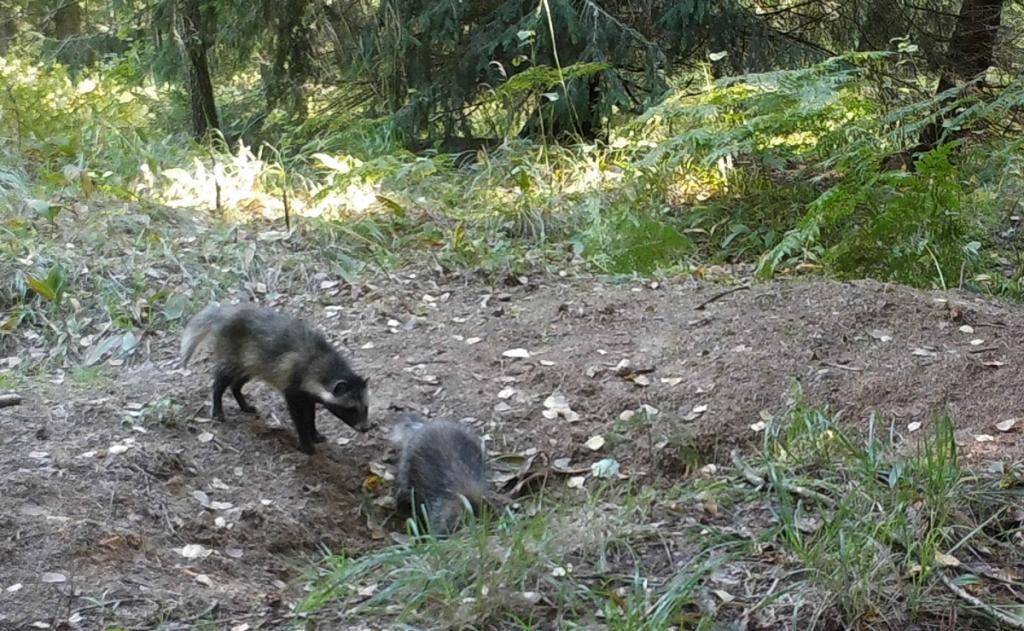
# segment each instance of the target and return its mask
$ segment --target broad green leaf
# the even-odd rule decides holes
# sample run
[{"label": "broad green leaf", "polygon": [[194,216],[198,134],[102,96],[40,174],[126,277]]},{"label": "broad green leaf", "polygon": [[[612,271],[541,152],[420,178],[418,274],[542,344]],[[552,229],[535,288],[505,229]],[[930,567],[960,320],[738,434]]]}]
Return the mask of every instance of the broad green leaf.
[{"label": "broad green leaf", "polygon": [[49,302],[56,302],[57,298],[56,288],[50,286],[45,279],[41,279],[33,276],[28,276],[26,281],[33,291]]},{"label": "broad green leaf", "polygon": [[181,318],[188,303],[188,299],[183,294],[171,294],[168,298],[165,303],[163,314],[167,320],[176,320]]},{"label": "broad green leaf", "polygon": [[84,362],[86,366],[90,366],[96,363],[108,352],[124,342],[121,335],[115,335],[104,339],[103,341],[91,348]]}]

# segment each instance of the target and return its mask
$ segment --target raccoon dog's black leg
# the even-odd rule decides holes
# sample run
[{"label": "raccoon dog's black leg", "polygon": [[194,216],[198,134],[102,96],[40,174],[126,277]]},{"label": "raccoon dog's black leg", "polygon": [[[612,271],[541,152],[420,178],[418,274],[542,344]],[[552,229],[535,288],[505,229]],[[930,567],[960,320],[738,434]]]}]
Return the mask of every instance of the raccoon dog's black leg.
[{"label": "raccoon dog's black leg", "polygon": [[211,414],[214,419],[220,421],[224,421],[225,417],[222,407],[222,399],[225,391],[233,380],[232,374],[228,369],[218,366],[215,372],[212,393],[212,409]]},{"label": "raccoon dog's black leg", "polygon": [[316,443],[322,443],[327,441],[326,437],[319,433],[315,425],[315,406],[314,411],[311,417],[311,424],[313,436],[313,441]]},{"label": "raccoon dog's black leg", "polygon": [[298,435],[299,449],[304,452],[311,455],[315,453],[314,440],[315,431],[314,427],[315,401],[305,393],[292,391],[285,394],[287,405]]},{"label": "raccoon dog's black leg", "polygon": [[256,409],[247,402],[242,391],[243,386],[250,381],[250,377],[246,376],[235,378],[231,386],[231,390],[233,395],[241,410],[246,413],[255,413]]}]

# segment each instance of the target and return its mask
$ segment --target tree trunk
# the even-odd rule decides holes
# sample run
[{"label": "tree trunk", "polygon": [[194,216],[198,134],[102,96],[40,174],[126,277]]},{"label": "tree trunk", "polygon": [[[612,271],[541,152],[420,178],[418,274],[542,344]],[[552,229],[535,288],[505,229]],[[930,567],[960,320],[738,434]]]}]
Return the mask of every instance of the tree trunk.
[{"label": "tree trunk", "polygon": [[888,50],[891,36],[903,30],[897,4],[891,0],[870,0],[860,21],[857,45],[857,50],[863,52],[867,51]]},{"label": "tree trunk", "polygon": [[0,57],[8,53],[11,42],[17,34],[17,24],[14,17],[2,17],[0,20]]},{"label": "tree trunk", "polygon": [[178,34],[185,64],[193,130],[195,137],[201,138],[211,131],[219,129],[219,125],[215,103],[207,56],[208,45],[203,35],[203,25],[200,0],[177,0],[178,22]]},{"label": "tree trunk", "polygon": [[82,9],[76,0],[65,0],[56,9],[53,14],[53,28],[52,32],[55,39],[62,41],[80,35],[82,26]]},{"label": "tree trunk", "polygon": [[[994,49],[1001,21],[1002,7],[1004,0],[963,0],[954,31],[947,50],[947,59],[939,79],[936,95],[957,86],[958,82],[969,81],[985,71],[993,63]],[[945,117],[940,115],[922,131],[917,151],[927,151],[937,146],[942,139]],[[939,104],[945,105],[948,101]]]},{"label": "tree trunk", "polygon": [[267,97],[269,108],[275,107],[283,100],[287,100],[293,114],[303,120],[307,115],[306,99],[303,84],[310,72],[309,60],[312,53],[307,36],[303,31],[303,19],[307,6],[307,0],[286,0],[278,16],[274,62]]}]

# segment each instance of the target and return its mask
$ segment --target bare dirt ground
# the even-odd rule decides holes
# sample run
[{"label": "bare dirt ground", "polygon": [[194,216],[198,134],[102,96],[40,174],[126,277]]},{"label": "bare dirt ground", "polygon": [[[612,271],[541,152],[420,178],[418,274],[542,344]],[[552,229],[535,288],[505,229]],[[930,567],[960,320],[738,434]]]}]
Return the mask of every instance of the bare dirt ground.
[{"label": "bare dirt ground", "polygon": [[[996,431],[994,423],[1024,414],[1024,347],[1019,342],[1024,310],[966,294],[921,292],[877,283],[804,280],[756,285],[695,309],[725,288],[691,281],[612,285],[593,278],[512,280],[502,287],[488,287],[471,277],[399,274],[382,284],[337,287],[318,296],[275,305],[319,323],[371,380],[374,417],[385,421],[390,405],[418,408],[432,416],[470,418],[489,437],[495,453],[536,449],[579,462],[594,459],[584,444],[590,436],[621,433],[620,412],[651,404],[670,439],[656,453],[631,440],[610,441],[603,450],[621,462],[624,472],[653,484],[673,482],[690,472],[694,459],[724,461],[729,448],[759,440],[751,425],[781,411],[794,380],[800,380],[807,400],[841,408],[848,425],[864,428],[875,411],[876,430],[912,438],[908,425],[922,422],[924,432],[936,412],[953,417],[965,455],[978,461],[1018,458],[1024,441],[1020,433]],[[145,338],[148,357],[88,387],[56,374],[23,389],[24,404],[0,411],[0,628],[193,628],[202,620],[217,628],[278,628],[294,624],[293,606],[303,595],[304,573],[326,551],[354,555],[389,543],[382,529],[368,522],[364,507],[387,488],[363,490],[364,479],[391,457],[383,430],[360,436],[321,410],[320,429],[330,439],[312,459],[298,452],[282,399],[262,386],[250,386],[258,415],[245,415],[226,397],[227,424],[208,422],[209,378],[201,361],[188,370],[178,369],[176,333]],[[558,391],[579,419],[545,418],[543,401]],[[502,356],[509,349],[527,349],[528,358]]]}]

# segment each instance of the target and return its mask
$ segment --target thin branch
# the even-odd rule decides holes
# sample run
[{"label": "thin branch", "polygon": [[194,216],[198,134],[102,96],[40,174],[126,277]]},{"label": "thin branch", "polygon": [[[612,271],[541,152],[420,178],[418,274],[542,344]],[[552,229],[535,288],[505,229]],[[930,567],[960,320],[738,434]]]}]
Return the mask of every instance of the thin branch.
[{"label": "thin branch", "polygon": [[956,596],[967,603],[976,608],[989,617],[1011,628],[1018,629],[1024,629],[1024,619],[1009,615],[971,595],[965,590],[957,585],[944,573],[940,573],[939,577],[943,584]]},{"label": "thin branch", "polygon": [[[817,501],[831,508],[835,507],[835,501],[830,497],[818,492],[799,485],[792,484],[785,481],[781,481],[780,485],[783,490],[806,499]],[[733,464],[749,483],[754,486],[762,486],[766,485],[765,479],[744,463],[740,457],[738,450],[734,449],[730,454]]]},{"label": "thin branch", "polygon": [[735,287],[734,287],[716,294],[694,308],[694,310],[702,310],[710,304],[724,297],[742,290],[746,290],[751,288],[751,284],[747,284]]},{"label": "thin branch", "polygon": [[0,394],[0,408],[4,408],[18,405],[22,402],[22,398],[20,395],[13,393],[6,393],[4,394]]}]

